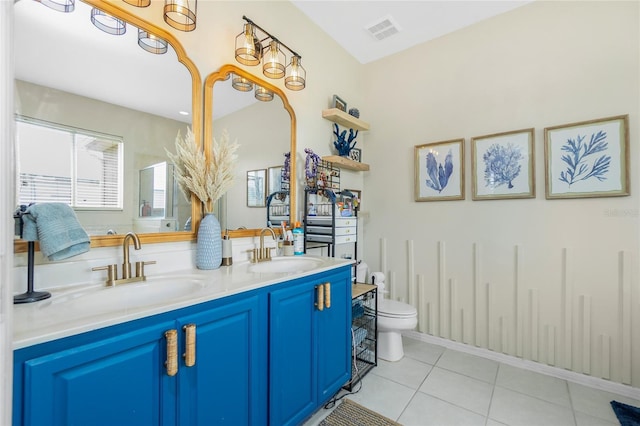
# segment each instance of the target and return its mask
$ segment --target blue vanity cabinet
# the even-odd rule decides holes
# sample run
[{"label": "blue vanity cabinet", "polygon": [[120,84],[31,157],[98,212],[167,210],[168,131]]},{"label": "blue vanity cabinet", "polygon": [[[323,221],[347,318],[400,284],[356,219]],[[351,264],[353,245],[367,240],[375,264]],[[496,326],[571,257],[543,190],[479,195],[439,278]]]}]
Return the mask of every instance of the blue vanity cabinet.
[{"label": "blue vanity cabinet", "polygon": [[[349,380],[351,373],[350,351],[351,341],[350,325],[351,319],[351,290],[350,265],[324,273],[293,281],[289,285],[273,290],[269,296],[269,317],[270,331],[269,362],[269,424],[274,425],[299,424],[323,404]],[[329,295],[330,306],[326,306]]]},{"label": "blue vanity cabinet", "polygon": [[150,425],[175,424],[171,400],[175,400],[175,378],[164,374],[165,346],[164,332],[176,326],[171,320],[135,329],[123,330],[115,336],[98,332],[96,338],[87,340],[82,336],[83,343],[77,343],[77,339],[63,339],[42,345],[35,350],[39,355],[29,356],[29,349],[15,352],[14,375],[23,377],[21,382],[14,380],[14,425]]},{"label": "blue vanity cabinet", "polygon": [[194,365],[190,367],[181,364],[181,369],[178,380],[179,396],[178,416],[180,425],[264,425],[267,414],[267,325],[266,301],[260,294],[230,303],[226,303],[215,309],[179,318],[179,329],[183,330],[192,324],[196,325],[195,338],[196,357]]},{"label": "blue vanity cabinet", "polygon": [[[267,378],[266,356],[267,350],[266,292],[253,291],[162,314],[149,317],[14,351],[14,425],[119,425],[206,425],[227,424],[234,425],[264,424],[267,414],[266,382]],[[165,333],[175,329],[177,338],[177,373],[169,377],[165,364],[169,350]],[[188,368],[185,357],[187,351],[184,326],[195,325],[195,363]]]}]

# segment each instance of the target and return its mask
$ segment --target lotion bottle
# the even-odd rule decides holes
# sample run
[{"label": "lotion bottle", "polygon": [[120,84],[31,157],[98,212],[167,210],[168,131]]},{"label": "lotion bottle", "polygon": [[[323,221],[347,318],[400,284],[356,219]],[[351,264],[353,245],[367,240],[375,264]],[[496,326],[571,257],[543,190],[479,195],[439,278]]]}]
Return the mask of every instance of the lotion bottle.
[{"label": "lotion bottle", "polygon": [[294,255],[304,255],[304,232],[301,226],[300,222],[296,222],[292,234],[293,232],[294,251]]}]

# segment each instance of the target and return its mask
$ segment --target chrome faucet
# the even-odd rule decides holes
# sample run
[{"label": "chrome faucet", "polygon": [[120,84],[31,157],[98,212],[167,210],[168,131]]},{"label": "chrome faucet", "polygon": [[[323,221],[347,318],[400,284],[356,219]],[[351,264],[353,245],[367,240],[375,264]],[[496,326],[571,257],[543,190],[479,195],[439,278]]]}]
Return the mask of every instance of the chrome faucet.
[{"label": "chrome faucet", "polygon": [[118,284],[142,281],[146,281],[146,277],[144,273],[144,266],[150,264],[155,264],[157,261],[136,261],[136,273],[135,277],[132,277],[131,272],[131,267],[129,251],[130,242],[133,241],[134,247],[137,251],[141,249],[141,244],[138,236],[133,232],[128,232],[125,236],[122,243],[123,251],[122,278],[118,279],[117,274],[117,265],[113,264],[105,266],[92,268],[93,271],[103,270],[107,270],[107,276],[106,285],[111,286]]},{"label": "chrome faucet", "polygon": [[130,240],[132,240],[134,244],[135,250],[140,250],[141,246],[139,238],[134,232],[128,232],[125,236],[123,240],[123,254],[122,275],[122,279],[127,279],[131,278],[131,268],[129,252],[129,248]]},{"label": "chrome faucet", "polygon": [[270,232],[274,240],[277,240],[276,234],[272,228],[266,227],[268,228],[263,228],[260,232],[260,245],[259,249],[254,249],[254,257],[253,261],[256,262],[268,261],[271,260],[271,248],[264,248],[264,235],[266,231]]}]

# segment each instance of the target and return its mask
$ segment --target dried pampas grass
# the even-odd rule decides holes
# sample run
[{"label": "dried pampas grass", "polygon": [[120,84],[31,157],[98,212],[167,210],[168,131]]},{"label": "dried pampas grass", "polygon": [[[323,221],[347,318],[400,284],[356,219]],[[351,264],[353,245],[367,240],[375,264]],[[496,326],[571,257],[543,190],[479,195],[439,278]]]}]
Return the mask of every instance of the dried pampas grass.
[{"label": "dried pampas grass", "polygon": [[169,158],[175,165],[175,176],[182,191],[189,202],[191,198],[191,194],[195,194],[198,199],[203,203],[205,213],[211,212],[214,203],[232,187],[234,182],[234,170],[237,160],[235,153],[239,146],[237,142],[229,143],[229,135],[225,129],[219,142],[214,138],[212,148],[212,158],[208,165],[204,152],[197,145],[194,134],[188,127],[186,137],[182,138],[179,131],[176,140],[176,155],[165,149]]}]

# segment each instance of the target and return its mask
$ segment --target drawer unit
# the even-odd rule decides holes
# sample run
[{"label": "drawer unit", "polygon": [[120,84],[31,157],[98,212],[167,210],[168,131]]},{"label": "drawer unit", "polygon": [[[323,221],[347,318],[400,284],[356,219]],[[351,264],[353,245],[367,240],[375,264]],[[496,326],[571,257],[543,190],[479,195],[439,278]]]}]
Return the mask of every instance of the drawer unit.
[{"label": "drawer unit", "polygon": [[[343,244],[354,244],[354,254],[357,253],[357,216],[342,216],[340,215],[349,212],[355,213],[355,210],[347,210],[341,211],[335,203],[335,198],[341,193],[336,193],[333,200],[330,205],[334,208],[323,209],[329,212],[329,214],[323,213],[319,215],[315,214],[305,216],[305,253],[308,248],[318,248],[326,245],[329,251],[329,256],[335,256],[335,246]],[[305,205],[309,206],[309,194],[311,191],[316,197],[320,197],[315,191],[308,189],[305,192]],[[312,213],[320,212],[320,209],[315,208]],[[317,205],[323,204],[314,202]]]}]

